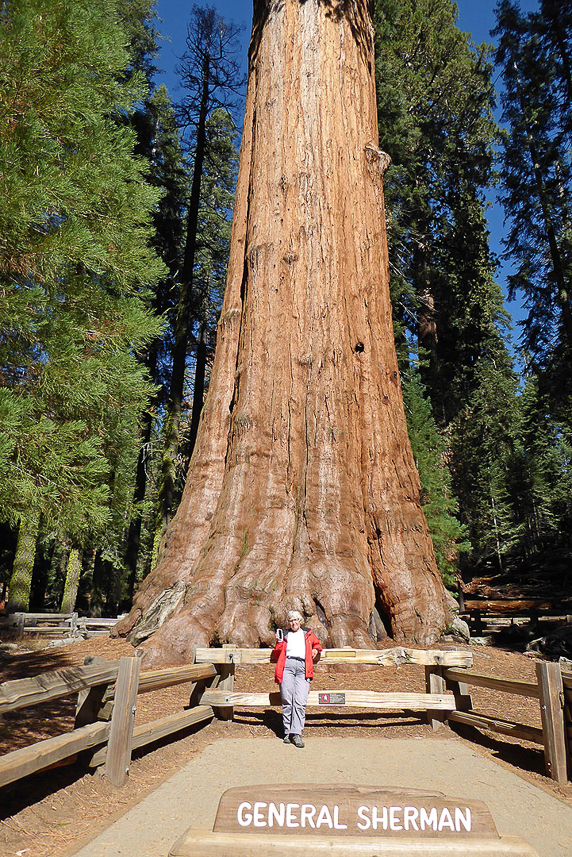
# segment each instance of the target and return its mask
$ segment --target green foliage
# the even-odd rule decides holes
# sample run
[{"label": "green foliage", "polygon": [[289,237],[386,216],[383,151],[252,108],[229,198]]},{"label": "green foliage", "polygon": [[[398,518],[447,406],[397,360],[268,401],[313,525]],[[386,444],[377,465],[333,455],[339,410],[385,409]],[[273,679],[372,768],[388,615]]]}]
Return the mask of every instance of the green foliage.
[{"label": "green foliage", "polygon": [[206,123],[206,140],[205,159],[199,211],[194,281],[197,295],[196,316],[197,328],[205,320],[209,331],[209,339],[214,340],[218,318],[225,290],[227,265],[230,248],[231,219],[238,165],[237,134],[234,122],[228,111],[219,108],[212,111]]},{"label": "green foliage", "polygon": [[[208,248],[208,241],[214,245],[217,241],[212,231],[213,225],[220,234],[221,218],[221,201],[216,199],[216,188],[220,189],[218,195],[227,194],[225,172],[232,172],[232,164],[227,164],[222,172],[221,143],[228,137],[227,155],[234,146],[234,130],[230,112],[236,105],[236,96],[243,84],[237,57],[239,46],[237,38],[240,28],[226,21],[211,7],[193,6],[187,31],[186,46],[179,69],[184,91],[178,110],[189,155],[191,180],[186,216],[186,231],[182,265],[178,277],[178,297],[174,315],[169,390],[166,406],[161,476],[158,499],[157,528],[154,544],[158,545],[172,516],[180,495],[177,477],[185,474],[186,467],[178,467],[180,449],[182,445],[186,370],[191,345],[196,344],[193,404],[188,445],[190,454],[194,446],[200,413],[203,404],[207,356],[207,333],[211,285],[215,256]],[[217,180],[208,182],[209,162],[213,167],[218,161]],[[205,223],[204,219],[209,210],[215,214],[214,222]],[[227,204],[223,198],[223,221],[230,212],[224,210]],[[191,332],[196,332],[195,343],[191,340]],[[202,234],[201,225],[210,231]]]},{"label": "green foliage", "polygon": [[[377,94],[381,147],[393,158],[385,182],[393,303],[399,331],[407,330],[429,354],[422,374],[439,420],[449,421],[458,405],[451,384],[451,366],[468,365],[457,351],[460,342],[476,338],[475,327],[489,323],[479,319],[474,299],[470,311],[457,312],[466,300],[466,290],[478,291],[484,303],[499,302],[498,288],[494,285],[484,217],[484,189],[491,183],[493,144],[497,131],[491,112],[492,96],[490,49],[484,45],[474,48],[456,25],[456,7],[448,0],[375,0]],[[407,343],[399,336],[401,366],[407,365]],[[467,253],[466,239],[477,245],[477,254]]]},{"label": "green foliage", "polygon": [[472,395],[449,428],[452,456],[453,487],[460,504],[462,522],[466,524],[473,549],[472,560],[475,566],[494,558],[502,568],[502,557],[518,543],[519,532],[515,520],[513,500],[509,490],[510,476],[518,443],[519,406],[518,399],[518,379],[512,368],[510,358],[501,344],[498,351],[480,360],[474,370],[475,383]]},{"label": "green foliage", "polygon": [[432,539],[437,564],[446,585],[453,589],[456,583],[458,554],[469,551],[471,546],[467,540],[467,528],[458,521],[458,505],[452,493],[452,482],[447,463],[449,453],[445,439],[440,433],[432,415],[431,404],[425,396],[418,373],[410,371],[403,376],[403,396],[409,436],[421,484],[421,503]]},{"label": "green foliage", "polygon": [[567,5],[544,0],[538,12],[523,15],[516,3],[503,0],[497,6],[497,27],[494,33],[500,38],[496,56],[504,81],[503,118],[509,127],[503,137],[502,170],[503,200],[510,227],[505,243],[507,253],[514,261],[516,272],[509,279],[509,296],[523,295],[528,314],[523,324],[523,343],[535,366],[552,376],[553,395],[571,395],[570,374],[572,347],[572,299],[570,289],[572,273],[572,228],[570,217],[572,202],[572,169],[570,149],[572,127],[570,105],[572,90],[570,71],[572,60],[572,15]]},{"label": "green foliage", "polygon": [[540,390],[538,380],[533,374],[527,378],[520,400],[520,446],[511,477],[511,490],[521,528],[520,553],[527,558],[546,551],[563,550],[569,552],[572,540],[572,429],[567,415],[565,420],[559,419],[546,392]]},{"label": "green foliage", "polygon": [[[420,380],[432,406],[422,398],[417,405],[427,422],[427,432],[420,432],[411,419],[412,402],[408,402],[408,423],[423,486],[431,484],[432,505],[426,512],[440,565],[454,554],[454,539],[471,540],[471,554],[464,550],[464,563],[488,556],[491,546],[491,490],[501,505],[492,472],[504,473],[503,444],[487,446],[488,425],[496,416],[486,411],[489,389],[512,393],[506,402],[515,402],[516,382],[503,337],[508,323],[489,247],[485,210],[485,192],[493,182],[493,145],[499,133],[491,112],[493,103],[491,48],[485,45],[475,47],[457,25],[456,7],[448,0],[377,0],[375,5],[379,126],[381,147],[393,157],[385,182],[394,313],[398,326],[398,345],[401,369],[406,371],[413,351],[420,357]],[[508,404],[503,414],[514,421],[515,413]],[[433,418],[443,433],[439,445]],[[501,416],[499,433],[509,430]],[[457,521],[452,495],[458,499]]]},{"label": "green foliage", "polygon": [[102,536],[113,520],[115,499],[120,495],[124,516],[127,474],[120,477],[120,468],[136,454],[138,417],[153,390],[136,355],[149,339],[160,332],[162,323],[149,312],[148,284],[163,274],[163,265],[149,247],[151,212],[159,197],[146,180],[146,165],[134,155],[134,136],[123,120],[143,93],[141,76],[135,73],[126,81],[129,58],[114,1],[106,0],[93,4],[85,0],[6,0],[0,16],[0,224],[0,412],[2,424],[0,447],[0,515],[13,523],[33,513],[40,516],[43,531],[72,538],[78,544]]}]

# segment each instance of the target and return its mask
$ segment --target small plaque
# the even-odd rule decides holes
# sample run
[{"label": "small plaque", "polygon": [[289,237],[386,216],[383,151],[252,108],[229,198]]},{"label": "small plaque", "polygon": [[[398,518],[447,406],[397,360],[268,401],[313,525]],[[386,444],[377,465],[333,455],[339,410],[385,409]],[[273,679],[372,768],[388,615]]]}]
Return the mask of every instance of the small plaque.
[{"label": "small plaque", "polygon": [[346,703],[345,694],[337,692],[324,692],[318,694],[318,700],[320,705],[345,705]]}]

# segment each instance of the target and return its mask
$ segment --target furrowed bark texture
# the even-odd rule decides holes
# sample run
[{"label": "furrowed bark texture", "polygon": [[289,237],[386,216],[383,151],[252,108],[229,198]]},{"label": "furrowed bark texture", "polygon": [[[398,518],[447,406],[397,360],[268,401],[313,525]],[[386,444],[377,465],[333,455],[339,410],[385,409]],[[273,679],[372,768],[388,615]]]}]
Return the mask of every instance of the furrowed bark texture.
[{"label": "furrowed bark texture", "polygon": [[229,641],[245,647],[272,643],[274,624],[283,625],[287,609],[301,608],[310,627],[330,646],[372,646],[376,602],[395,639],[430,643],[447,624],[447,603],[419,502],[419,483],[407,436],[392,330],[382,179],[388,158],[377,149],[372,29],[366,0],[272,0],[255,3],[248,91],[227,289],[219,326],[216,358],[183,499],[166,537],[159,566],[143,583],[131,613],[118,629],[147,650],[146,662],[189,661],[193,646]]}]

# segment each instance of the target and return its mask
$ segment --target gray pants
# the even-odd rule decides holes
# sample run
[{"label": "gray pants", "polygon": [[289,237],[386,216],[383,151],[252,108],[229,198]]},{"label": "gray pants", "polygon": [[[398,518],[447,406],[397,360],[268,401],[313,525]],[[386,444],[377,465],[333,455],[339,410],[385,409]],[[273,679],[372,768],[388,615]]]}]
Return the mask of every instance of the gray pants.
[{"label": "gray pants", "polygon": [[283,680],[280,685],[284,735],[293,734],[300,735],[304,727],[306,707],[310,683],[310,679],[305,678],[305,662],[299,659],[287,658],[284,670]]}]

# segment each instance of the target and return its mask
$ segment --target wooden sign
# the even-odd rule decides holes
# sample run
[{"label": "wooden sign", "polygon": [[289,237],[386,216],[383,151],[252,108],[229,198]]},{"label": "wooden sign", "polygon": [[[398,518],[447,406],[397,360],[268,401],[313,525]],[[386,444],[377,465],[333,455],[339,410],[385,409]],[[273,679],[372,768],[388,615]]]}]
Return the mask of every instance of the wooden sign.
[{"label": "wooden sign", "polygon": [[300,785],[259,785],[228,789],[221,797],[213,830],[189,829],[171,848],[168,857],[318,857],[456,857],[538,857],[537,853],[519,837],[500,837],[488,809],[481,801],[448,798],[439,792],[354,786],[304,784]]},{"label": "wooden sign", "polygon": [[461,838],[474,837],[499,839],[498,834],[490,813],[483,802],[448,798],[437,792],[351,786],[307,785],[270,785],[229,789],[222,795],[213,829],[216,832],[318,836],[359,836],[425,838],[438,837]]}]

